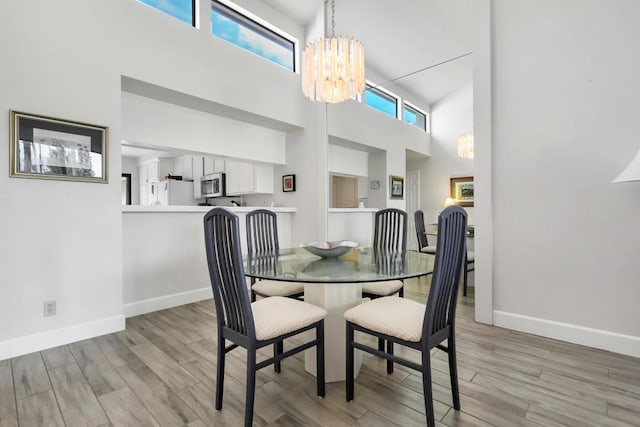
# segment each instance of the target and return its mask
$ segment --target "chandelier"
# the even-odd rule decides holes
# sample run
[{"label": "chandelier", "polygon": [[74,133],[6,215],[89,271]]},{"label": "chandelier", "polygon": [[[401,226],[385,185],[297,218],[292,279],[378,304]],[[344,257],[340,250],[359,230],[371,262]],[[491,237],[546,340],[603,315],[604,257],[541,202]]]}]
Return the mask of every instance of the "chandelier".
[{"label": "chandelier", "polygon": [[337,103],[352,98],[365,90],[365,67],[364,50],[360,42],[352,38],[335,36],[335,0],[331,0],[331,9],[332,27],[331,38],[322,38],[307,45],[302,54],[302,89],[305,96],[311,100],[332,103]]},{"label": "chandelier", "polygon": [[473,132],[469,132],[461,135],[458,138],[457,153],[459,157],[463,158],[474,159],[474,137]]}]

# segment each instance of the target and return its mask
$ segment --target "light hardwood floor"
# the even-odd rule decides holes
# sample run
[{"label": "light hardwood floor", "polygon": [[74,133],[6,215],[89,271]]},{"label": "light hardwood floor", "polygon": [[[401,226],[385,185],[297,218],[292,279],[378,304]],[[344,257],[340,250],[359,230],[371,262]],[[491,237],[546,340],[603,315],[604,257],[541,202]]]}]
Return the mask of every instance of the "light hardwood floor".
[{"label": "light hardwood floor", "polygon": [[[7,360],[0,361],[0,426],[79,426],[83,425],[174,426],[240,426],[244,416],[244,350],[237,349],[230,353],[226,368],[224,405],[222,411],[214,410],[215,352],[215,321],[212,301],[208,300],[128,319],[125,331]],[[458,358],[462,411],[452,410],[446,356],[437,350],[432,353],[436,420],[445,426],[640,426],[640,359],[629,357],[475,323],[473,319],[473,294],[459,300],[457,328]],[[327,384],[327,397],[321,400],[315,396],[315,379],[304,371],[302,355],[283,361],[282,374],[275,374],[270,366],[258,372],[254,425],[283,426],[307,425],[316,426],[408,426],[425,424],[421,379],[417,373],[397,365],[394,375],[387,376],[383,360],[366,355],[361,374],[356,380],[355,401],[345,403],[344,382]],[[408,281],[406,297],[425,302],[429,278]],[[414,357],[418,354],[406,350],[404,356]]]}]

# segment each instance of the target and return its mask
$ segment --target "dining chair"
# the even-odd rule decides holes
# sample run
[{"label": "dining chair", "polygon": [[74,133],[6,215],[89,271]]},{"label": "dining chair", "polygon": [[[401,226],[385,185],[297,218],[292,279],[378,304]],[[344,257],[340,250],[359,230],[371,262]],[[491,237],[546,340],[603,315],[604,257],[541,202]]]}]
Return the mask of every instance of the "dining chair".
[{"label": "dining chair", "polygon": [[[424,220],[424,215],[422,210],[418,210],[414,212],[414,217],[418,243],[418,251],[430,254],[436,254],[437,245],[429,245],[428,242]],[[465,265],[466,267],[463,272],[463,296],[467,296],[468,280],[468,272],[474,271],[475,262],[474,264],[475,256],[473,251],[466,251]]]},{"label": "dining chair", "polygon": [[[263,258],[272,258],[277,257],[279,250],[279,246],[277,226],[277,216],[274,212],[264,209],[256,209],[246,214],[247,255],[250,261]],[[251,277],[251,301],[256,301],[256,295],[263,297],[278,296],[298,298],[304,296],[304,284],[297,282],[286,282],[270,280],[257,280]]]},{"label": "dining chair", "polygon": [[[213,208],[204,217],[205,244],[209,273],[213,292],[217,323],[217,361],[215,410],[222,410],[225,363],[225,354],[239,347],[246,348],[246,376],[245,427],[252,426],[255,391],[256,371],[273,363],[276,372],[280,372],[282,360],[309,348],[316,347],[317,367],[317,395],[321,397],[325,396],[324,343],[324,319],[328,313],[324,309],[295,299],[276,296],[267,298],[251,303],[244,273],[240,243],[238,217],[233,213],[223,208]],[[315,329],[315,339],[288,350],[283,352],[283,341],[287,338]],[[256,358],[257,350],[273,344],[274,356],[259,362]],[[232,342],[227,347],[225,340]]]},{"label": "dining chair", "polygon": [[429,245],[424,220],[424,214],[422,210],[418,210],[414,212],[414,221],[416,230],[418,246],[418,251],[430,254],[435,254],[436,250],[436,245]]},{"label": "dining chair", "polygon": [[[346,402],[354,400],[354,351],[358,349],[387,359],[387,374],[393,373],[393,364],[397,363],[422,373],[424,398],[427,423],[429,427],[435,426],[432,389],[430,349],[437,348],[447,353],[448,357],[453,405],[456,410],[460,410],[460,404],[457,371],[455,335],[455,319],[457,295],[466,249],[466,212],[458,206],[449,206],[439,215],[438,228],[439,239],[431,284],[426,305],[408,299],[391,297],[380,298],[357,306],[345,312],[346,326]],[[387,345],[386,352],[355,341],[355,331],[385,340]],[[421,364],[394,355],[394,344],[398,344],[421,352]]]},{"label": "dining chair", "polygon": [[[404,254],[406,251],[407,215],[405,211],[393,208],[389,208],[376,211],[374,219],[374,233],[373,244],[374,258],[386,257],[396,254]],[[403,296],[404,284],[402,280],[390,280],[392,281],[368,282],[362,283],[362,296],[373,299],[388,296],[398,293],[401,298]]]}]

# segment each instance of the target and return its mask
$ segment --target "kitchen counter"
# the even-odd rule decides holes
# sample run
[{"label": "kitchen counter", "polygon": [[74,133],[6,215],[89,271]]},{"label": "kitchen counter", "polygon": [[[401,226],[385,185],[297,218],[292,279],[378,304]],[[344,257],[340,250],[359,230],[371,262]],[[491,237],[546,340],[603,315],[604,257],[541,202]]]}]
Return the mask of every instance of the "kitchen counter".
[{"label": "kitchen counter", "polygon": [[[204,239],[203,217],[213,206],[122,206],[123,292],[124,314],[129,317],[210,298],[212,294],[206,259]],[[280,247],[288,247],[292,246],[291,225],[296,209],[289,207],[274,207],[269,209],[276,212]],[[239,217],[241,251],[246,251],[245,217],[248,212],[263,207],[226,207]]]},{"label": "kitchen counter", "polygon": [[378,211],[380,209],[374,208],[329,208],[328,211],[330,213],[359,213],[368,212],[373,213]]},{"label": "kitchen counter", "polygon": [[[204,213],[216,206],[154,206],[129,205],[125,206],[122,206],[122,213],[189,213],[200,212]],[[267,207],[257,206],[253,207],[249,206],[236,207],[230,206],[221,206],[235,213],[246,213],[256,209],[266,209],[278,213],[296,213],[296,208],[292,207]]]},{"label": "kitchen counter", "polygon": [[362,246],[370,246],[372,243],[373,227],[373,220],[375,213],[380,209],[372,208],[328,208],[328,240],[350,240],[358,243]]}]

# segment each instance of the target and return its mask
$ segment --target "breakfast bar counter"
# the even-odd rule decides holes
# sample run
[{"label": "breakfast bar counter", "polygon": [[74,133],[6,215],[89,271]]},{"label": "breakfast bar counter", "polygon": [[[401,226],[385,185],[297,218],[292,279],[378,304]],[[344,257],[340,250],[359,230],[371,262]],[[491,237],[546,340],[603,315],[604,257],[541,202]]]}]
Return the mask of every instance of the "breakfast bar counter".
[{"label": "breakfast bar counter", "polygon": [[[122,206],[123,301],[124,305],[124,314],[128,317],[202,300],[212,296],[204,246],[203,215],[214,207],[210,206]],[[246,242],[245,231],[245,214],[255,209],[268,209],[277,213],[279,235],[282,247],[291,246],[291,221],[297,209],[289,207],[226,207],[240,217],[241,242]]]}]

